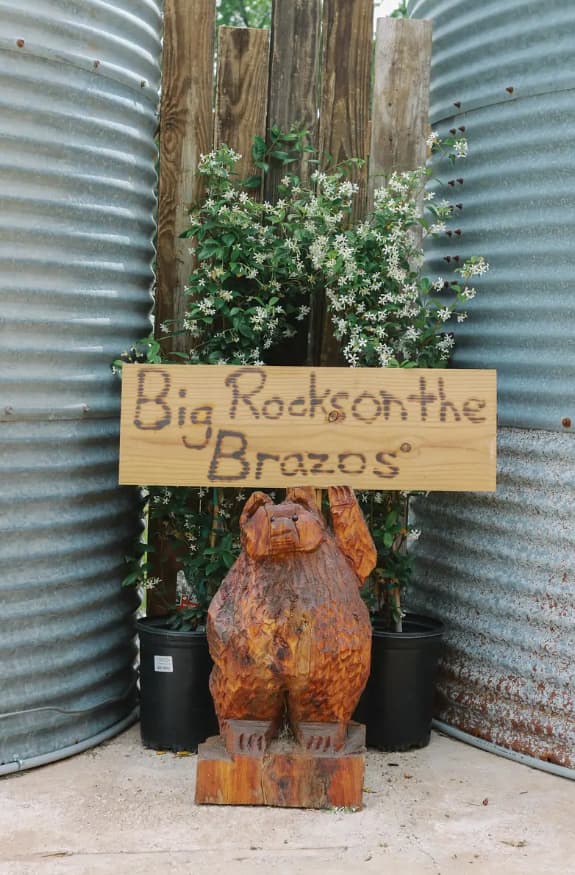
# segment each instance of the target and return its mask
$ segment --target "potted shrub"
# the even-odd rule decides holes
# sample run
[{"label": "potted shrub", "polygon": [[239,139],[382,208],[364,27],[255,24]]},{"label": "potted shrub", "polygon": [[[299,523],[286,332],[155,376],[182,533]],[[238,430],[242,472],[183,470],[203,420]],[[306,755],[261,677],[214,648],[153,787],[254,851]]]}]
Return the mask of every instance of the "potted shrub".
[{"label": "potted shrub", "polygon": [[205,619],[210,600],[235,558],[237,521],[241,505],[231,491],[177,487],[151,487],[147,493],[149,530],[154,536],[142,540],[124,585],[144,586],[147,605],[153,600],[153,615],[138,619],[136,625],[140,642],[140,720],[142,741],[145,746],[160,749],[195,751],[199,743],[217,732],[217,722],[208,684],[212,664],[207,645]]},{"label": "potted shrub", "polygon": [[[191,210],[189,231],[196,256],[196,266],[189,279],[187,308],[182,324],[161,325],[162,334],[186,333],[191,351],[179,361],[206,364],[262,364],[274,361],[274,352],[281,347],[283,364],[296,364],[285,347],[298,335],[307,337],[307,364],[317,364],[319,312],[325,306],[344,361],[351,367],[446,367],[454,342],[447,324],[454,315],[461,322],[467,315],[459,310],[476,294],[466,281],[488,269],[482,258],[471,257],[458,270],[462,281],[431,280],[421,275],[421,234],[443,234],[454,210],[448,202],[435,202],[432,192],[424,194],[428,169],[395,174],[375,193],[372,213],[360,222],[351,221],[353,201],[359,189],[350,177],[359,162],[354,159],[326,170],[315,170],[308,186],[288,170],[292,158],[308,150],[305,132],[272,129],[267,143],[257,136],[253,150],[254,167],[264,174],[274,160],[286,165],[277,201],[271,204],[249,195],[249,187],[261,189],[261,174],[240,181],[233,172],[238,156],[225,145],[201,158],[199,168],[207,195]],[[209,600],[234,559],[237,548],[234,515],[245,496],[210,491],[166,488],[150,490],[151,513],[169,562],[189,588],[187,605],[169,605],[168,626],[171,631],[191,625],[200,632]],[[407,498],[398,492],[364,494],[361,499],[378,548],[379,561],[369,592],[374,618],[375,642],[383,625],[395,636],[413,636],[412,618],[405,617],[398,596],[409,576]],[[126,584],[162,587],[166,572],[155,564],[154,545],[143,544]],[[452,162],[466,155],[464,139],[441,140],[432,136],[429,148],[442,151]],[[147,340],[129,355],[153,362],[170,361],[157,341]],[[373,731],[375,719],[367,715],[368,740],[376,746],[382,746]],[[409,689],[403,668],[391,671]],[[139,628],[158,627],[161,621],[146,621]],[[374,673],[378,672],[379,656],[374,643]]]},{"label": "potted shrub", "polygon": [[356,719],[366,725],[366,740],[369,747],[397,751],[423,747],[429,744],[434,704],[435,679],[443,635],[443,624],[436,618],[406,612],[401,602],[411,577],[411,559],[407,548],[409,540],[417,538],[419,533],[408,523],[409,496],[401,493],[374,494],[364,500],[364,510],[378,548],[378,565],[369,583],[368,595],[372,620],[372,659],[370,677],[355,714]]}]

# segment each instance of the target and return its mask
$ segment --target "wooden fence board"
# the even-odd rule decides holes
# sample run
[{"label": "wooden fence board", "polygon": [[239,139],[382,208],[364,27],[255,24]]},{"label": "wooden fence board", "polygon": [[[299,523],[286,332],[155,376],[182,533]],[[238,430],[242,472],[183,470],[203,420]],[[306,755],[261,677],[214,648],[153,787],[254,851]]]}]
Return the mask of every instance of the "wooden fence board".
[{"label": "wooden fence board", "polygon": [[[321,0],[274,0],[272,15],[272,37],[268,113],[268,129],[276,123],[283,130],[288,130],[294,124],[309,131],[311,144],[316,144],[317,132],[319,44],[321,16]],[[283,173],[280,169],[274,169],[267,176],[265,190],[266,198],[273,201],[276,197],[278,183]],[[308,182],[308,165],[305,158],[300,164],[290,164],[289,171],[299,175],[304,182]]]},{"label": "wooden fence board", "polygon": [[[213,115],[212,110],[215,0],[165,0],[162,90],[160,118],[160,155],[155,318],[156,332],[160,337],[161,325],[170,320],[182,318],[185,304],[184,288],[191,270],[192,258],[189,252],[189,241],[178,236],[187,225],[190,204],[199,196],[199,186],[195,173],[199,156],[212,148]],[[163,344],[165,349],[184,350],[186,342],[181,335]]]},{"label": "wooden fence board", "polygon": [[[321,87],[319,125],[319,149],[321,157],[329,155],[335,163],[352,157],[367,158],[371,87],[373,0],[354,0],[350,2],[339,0],[323,0]],[[342,363],[339,344],[335,339],[325,302],[318,299],[314,305],[312,315],[312,360],[325,366]],[[367,165],[349,176],[360,186],[354,201],[353,219],[358,219],[364,215],[367,203]]]},{"label": "wooden fence board", "polygon": [[425,163],[429,110],[429,86],[432,38],[432,24],[428,21],[381,18],[377,23],[369,178],[369,200],[371,204],[374,189],[382,185],[393,171],[411,170]]},{"label": "wooden fence board", "polygon": [[[372,42],[373,0],[324,0],[322,31],[323,35],[322,76],[320,111],[319,149],[321,154],[330,154],[336,162],[352,157],[366,158],[368,153],[368,135],[372,57]],[[360,186],[360,194],[356,201],[356,216],[361,216],[365,212],[367,168],[356,174],[356,180]]]},{"label": "wooden fence board", "polygon": [[225,143],[243,156],[236,166],[236,170],[241,177],[248,177],[253,171],[251,148],[255,135],[265,136],[266,125],[270,38],[268,29],[238,28],[221,26],[219,30],[215,130],[214,138],[217,145]]}]

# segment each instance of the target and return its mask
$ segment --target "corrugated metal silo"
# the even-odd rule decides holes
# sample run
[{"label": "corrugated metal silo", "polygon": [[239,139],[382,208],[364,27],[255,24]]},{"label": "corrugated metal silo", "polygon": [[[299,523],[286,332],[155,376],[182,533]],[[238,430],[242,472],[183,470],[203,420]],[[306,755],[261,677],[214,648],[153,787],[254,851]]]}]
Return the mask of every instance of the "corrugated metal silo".
[{"label": "corrugated metal silo", "polygon": [[119,387],[109,368],[114,357],[148,331],[153,258],[156,112],[160,72],[161,0],[26,0],[1,0],[0,5],[0,227],[0,534],[0,774],[60,756],[114,733],[129,720],[136,703],[133,633],[134,597],[122,592],[123,559],[138,526],[135,492],[117,487]]},{"label": "corrugated metal silo", "polygon": [[575,768],[575,365],[573,276],[575,272],[574,164],[575,158],[575,54],[575,6],[558,0],[542,3],[531,0],[411,0],[410,14],[434,21],[431,124],[441,133],[463,127],[470,144],[469,158],[462,166],[463,185],[455,182],[453,201],[464,203],[458,222],[463,234],[456,248],[447,238],[430,249],[429,271],[445,274],[445,255],[483,254],[492,266],[470,308],[470,320],[457,328],[456,367],[497,367],[499,389],[498,494],[433,495],[415,505],[422,534],[418,547],[416,607],[442,617],[448,625],[448,646],[440,680],[441,720],[505,749],[570,768]]}]

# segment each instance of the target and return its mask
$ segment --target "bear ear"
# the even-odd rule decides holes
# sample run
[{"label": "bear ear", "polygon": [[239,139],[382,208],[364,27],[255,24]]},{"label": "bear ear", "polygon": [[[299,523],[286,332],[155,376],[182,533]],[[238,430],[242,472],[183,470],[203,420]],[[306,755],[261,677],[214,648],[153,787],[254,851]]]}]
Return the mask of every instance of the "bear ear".
[{"label": "bear ear", "polygon": [[291,487],[286,490],[286,500],[305,506],[309,511],[316,514],[320,513],[317,503],[316,494],[316,489],[310,485],[305,487]]},{"label": "bear ear", "polygon": [[264,505],[272,502],[271,497],[265,493],[256,490],[248,499],[245,504],[241,514],[239,523],[241,528],[243,528],[258,509]]}]

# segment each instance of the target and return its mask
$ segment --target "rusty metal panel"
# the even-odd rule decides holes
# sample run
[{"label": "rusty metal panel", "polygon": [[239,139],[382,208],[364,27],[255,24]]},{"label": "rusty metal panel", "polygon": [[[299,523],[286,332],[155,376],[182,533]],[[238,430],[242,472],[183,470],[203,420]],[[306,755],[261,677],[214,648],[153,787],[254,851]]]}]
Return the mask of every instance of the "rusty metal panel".
[{"label": "rusty metal panel", "polygon": [[0,0],[0,344],[0,697],[0,765],[51,755],[124,724],[136,703],[133,632],[134,598],[121,591],[124,558],[139,523],[135,492],[117,487],[119,386],[110,369],[112,359],[149,330],[155,205],[155,135],[160,72],[161,0],[29,0],[25,3]]},{"label": "rusty metal panel", "polygon": [[452,279],[449,257],[483,253],[492,266],[469,307],[470,320],[454,327],[457,342],[454,363],[460,367],[494,367],[498,370],[499,418],[498,452],[500,471],[496,495],[433,495],[414,503],[423,534],[417,549],[417,582],[413,594],[414,606],[440,615],[446,621],[448,646],[441,673],[441,720],[504,748],[569,768],[575,767],[575,607],[574,603],[575,367],[573,274],[575,227],[572,205],[575,195],[575,107],[574,4],[553,0],[544,4],[528,0],[410,0],[410,13],[433,20],[431,122],[441,133],[462,128],[469,141],[469,158],[454,171],[448,198],[454,203],[461,235],[455,245],[447,236],[429,246],[427,271]]},{"label": "rusty metal panel", "polygon": [[497,494],[435,494],[414,502],[415,523],[422,531],[416,550],[416,585],[411,607],[441,617],[445,624],[447,645],[440,675],[440,720],[505,747],[565,766],[575,767],[575,528],[572,521],[575,502],[575,441],[572,436],[518,429],[500,429],[498,452],[498,485]]}]

